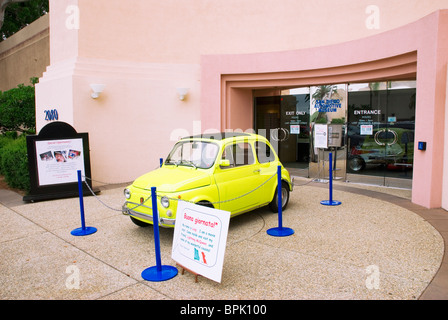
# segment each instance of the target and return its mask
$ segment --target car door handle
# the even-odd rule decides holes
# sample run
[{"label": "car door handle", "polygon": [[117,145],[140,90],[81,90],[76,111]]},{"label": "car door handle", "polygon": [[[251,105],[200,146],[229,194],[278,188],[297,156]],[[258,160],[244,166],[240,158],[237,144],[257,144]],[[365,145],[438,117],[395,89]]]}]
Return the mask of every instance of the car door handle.
[{"label": "car door handle", "polygon": [[252,172],[254,173],[260,173],[261,171],[261,169],[257,169]]}]

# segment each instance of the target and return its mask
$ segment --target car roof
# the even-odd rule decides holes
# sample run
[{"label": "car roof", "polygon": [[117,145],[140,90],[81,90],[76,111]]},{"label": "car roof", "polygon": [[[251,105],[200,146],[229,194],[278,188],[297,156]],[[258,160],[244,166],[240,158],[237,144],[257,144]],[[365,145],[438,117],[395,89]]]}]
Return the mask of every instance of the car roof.
[{"label": "car roof", "polygon": [[215,133],[211,133],[195,135],[182,138],[181,140],[196,139],[201,139],[218,140],[222,140],[230,138],[245,137],[255,137],[258,135],[248,133],[236,132],[217,132]]}]

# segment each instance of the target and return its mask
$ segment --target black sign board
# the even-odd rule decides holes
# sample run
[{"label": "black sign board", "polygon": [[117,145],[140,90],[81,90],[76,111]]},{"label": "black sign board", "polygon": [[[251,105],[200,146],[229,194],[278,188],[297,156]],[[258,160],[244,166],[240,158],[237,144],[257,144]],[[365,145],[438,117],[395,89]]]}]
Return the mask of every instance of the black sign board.
[{"label": "black sign board", "polygon": [[77,171],[81,169],[81,174],[83,178],[83,195],[92,195],[86,184],[92,188],[90,179],[85,179],[91,177],[90,156],[88,133],[79,133],[71,126],[67,123],[56,121],[48,124],[42,128],[38,135],[31,135],[27,136],[27,148],[29,169],[31,186],[29,194],[23,197],[24,201],[34,201],[54,199],[78,196],[78,182]]}]

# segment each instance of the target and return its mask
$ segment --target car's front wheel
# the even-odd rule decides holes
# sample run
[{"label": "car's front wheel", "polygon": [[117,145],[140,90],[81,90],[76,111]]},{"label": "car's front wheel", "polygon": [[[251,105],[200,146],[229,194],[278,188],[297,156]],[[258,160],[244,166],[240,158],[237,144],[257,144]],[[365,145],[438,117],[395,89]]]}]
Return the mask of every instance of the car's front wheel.
[{"label": "car's front wheel", "polygon": [[204,200],[200,200],[202,201],[199,201],[195,204],[202,206],[210,208],[214,208],[213,204],[208,201]]},{"label": "car's front wheel", "polygon": [[[282,194],[281,196],[282,204],[282,209],[283,211],[286,207],[289,201],[289,187],[287,183],[286,182],[282,182],[282,186],[281,190]],[[269,205],[270,209],[274,212],[278,212],[278,192],[276,188],[276,190],[273,199]]]},{"label": "car's front wheel", "polygon": [[131,221],[135,224],[140,227],[147,227],[151,224],[142,221],[131,216],[130,217]]}]

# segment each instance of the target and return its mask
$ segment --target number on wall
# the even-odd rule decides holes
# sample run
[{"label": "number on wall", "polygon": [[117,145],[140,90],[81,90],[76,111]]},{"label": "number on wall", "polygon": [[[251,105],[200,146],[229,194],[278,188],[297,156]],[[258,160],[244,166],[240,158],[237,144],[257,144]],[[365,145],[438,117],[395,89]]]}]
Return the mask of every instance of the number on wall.
[{"label": "number on wall", "polygon": [[45,116],[45,120],[48,121],[58,120],[58,113],[56,109],[51,109],[53,110],[44,110]]}]

